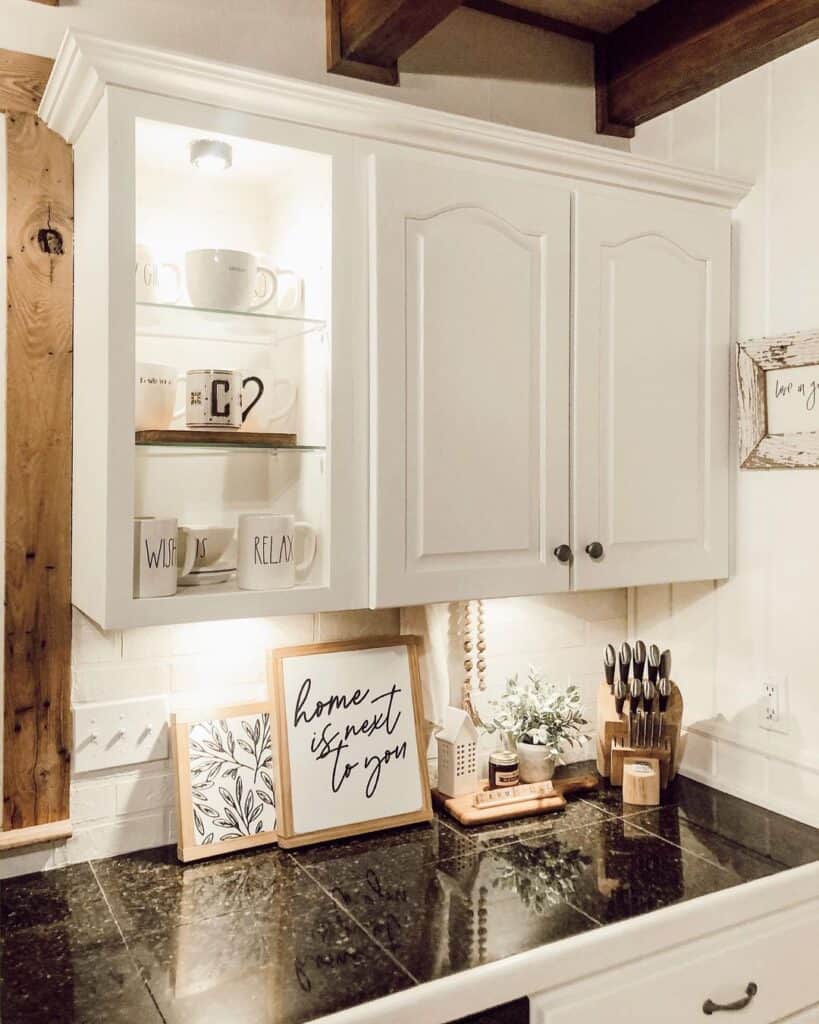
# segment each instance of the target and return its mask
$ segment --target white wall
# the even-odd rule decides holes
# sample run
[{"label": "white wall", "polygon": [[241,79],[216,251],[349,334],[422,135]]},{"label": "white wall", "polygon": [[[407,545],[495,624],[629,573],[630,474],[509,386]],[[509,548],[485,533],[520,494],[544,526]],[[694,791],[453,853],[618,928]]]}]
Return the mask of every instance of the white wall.
[{"label": "white wall", "polygon": [[[636,594],[636,612],[640,630],[658,632],[673,649],[677,673],[687,701],[687,719],[696,726],[686,755],[686,771],[731,791],[819,825],[819,701],[816,585],[819,572],[819,470],[738,471],[736,483],[736,567],[727,582],[644,588]],[[819,327],[819,105],[816,100],[819,77],[819,43],[811,44],[640,128],[631,148],[640,154],[747,178],[757,183],[735,215],[735,337],[741,339]],[[787,680],[789,736],[778,736],[759,729],[760,696],[764,679]]]}]

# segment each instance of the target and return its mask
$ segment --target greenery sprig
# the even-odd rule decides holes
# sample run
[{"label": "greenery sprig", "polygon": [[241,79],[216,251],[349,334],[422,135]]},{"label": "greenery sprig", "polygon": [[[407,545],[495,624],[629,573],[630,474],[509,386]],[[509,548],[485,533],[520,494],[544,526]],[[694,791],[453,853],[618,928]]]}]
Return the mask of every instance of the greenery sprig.
[{"label": "greenery sprig", "polygon": [[542,679],[533,667],[529,669],[527,682],[520,684],[517,675],[508,679],[504,693],[497,699],[489,702],[493,717],[484,726],[489,733],[500,731],[520,741],[545,746],[550,756],[559,759],[564,745],[581,747],[590,735],[584,731],[589,722],[584,716],[580,691],[573,683],[563,688]]}]

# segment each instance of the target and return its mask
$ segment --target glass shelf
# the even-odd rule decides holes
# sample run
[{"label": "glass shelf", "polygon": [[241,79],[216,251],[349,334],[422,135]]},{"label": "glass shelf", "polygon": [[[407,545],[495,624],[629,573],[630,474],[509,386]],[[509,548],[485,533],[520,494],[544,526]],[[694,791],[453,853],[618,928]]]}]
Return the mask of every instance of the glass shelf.
[{"label": "glass shelf", "polygon": [[326,328],[326,321],[256,311],[238,312],[177,305],[136,302],[136,335],[145,337],[212,340],[264,345],[274,342],[321,332]]}]

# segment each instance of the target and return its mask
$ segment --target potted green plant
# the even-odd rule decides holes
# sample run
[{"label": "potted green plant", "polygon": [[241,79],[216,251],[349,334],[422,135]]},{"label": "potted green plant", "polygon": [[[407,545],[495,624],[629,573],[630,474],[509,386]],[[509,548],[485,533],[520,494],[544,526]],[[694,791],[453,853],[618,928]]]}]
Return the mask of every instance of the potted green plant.
[{"label": "potted green plant", "polygon": [[499,732],[511,738],[516,742],[522,782],[537,782],[551,779],[565,746],[580,746],[589,738],[584,728],[589,724],[583,713],[582,699],[578,687],[569,684],[564,689],[542,679],[534,669],[530,668],[527,681],[521,685],[516,675],[508,679],[505,690],[499,698],[490,702],[492,717],[485,727],[490,733]]}]

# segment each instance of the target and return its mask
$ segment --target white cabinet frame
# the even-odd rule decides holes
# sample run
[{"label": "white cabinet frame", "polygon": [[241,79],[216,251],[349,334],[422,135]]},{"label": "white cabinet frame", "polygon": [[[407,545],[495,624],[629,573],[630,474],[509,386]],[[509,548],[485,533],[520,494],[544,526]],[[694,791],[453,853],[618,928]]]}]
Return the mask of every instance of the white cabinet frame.
[{"label": "white cabinet frame", "polygon": [[[366,507],[366,336],[364,266],[364,215],[356,182],[352,139],[323,130],[109,86],[76,142],[76,231],[73,556],[73,603],[105,628],[112,628],[361,607],[367,604]],[[133,404],[135,361],[135,301],[133,268],[135,245],[135,123],[138,118],[169,122],[327,154],[332,158],[333,226],[332,305],[328,323],[330,358],[328,389],[329,420],[325,469],[327,476],[325,530],[319,541],[329,547],[328,585],[302,586],[290,590],[259,592],[209,589],[208,594],[181,590],[171,597],[134,599],[132,574],[135,459]]]}]

